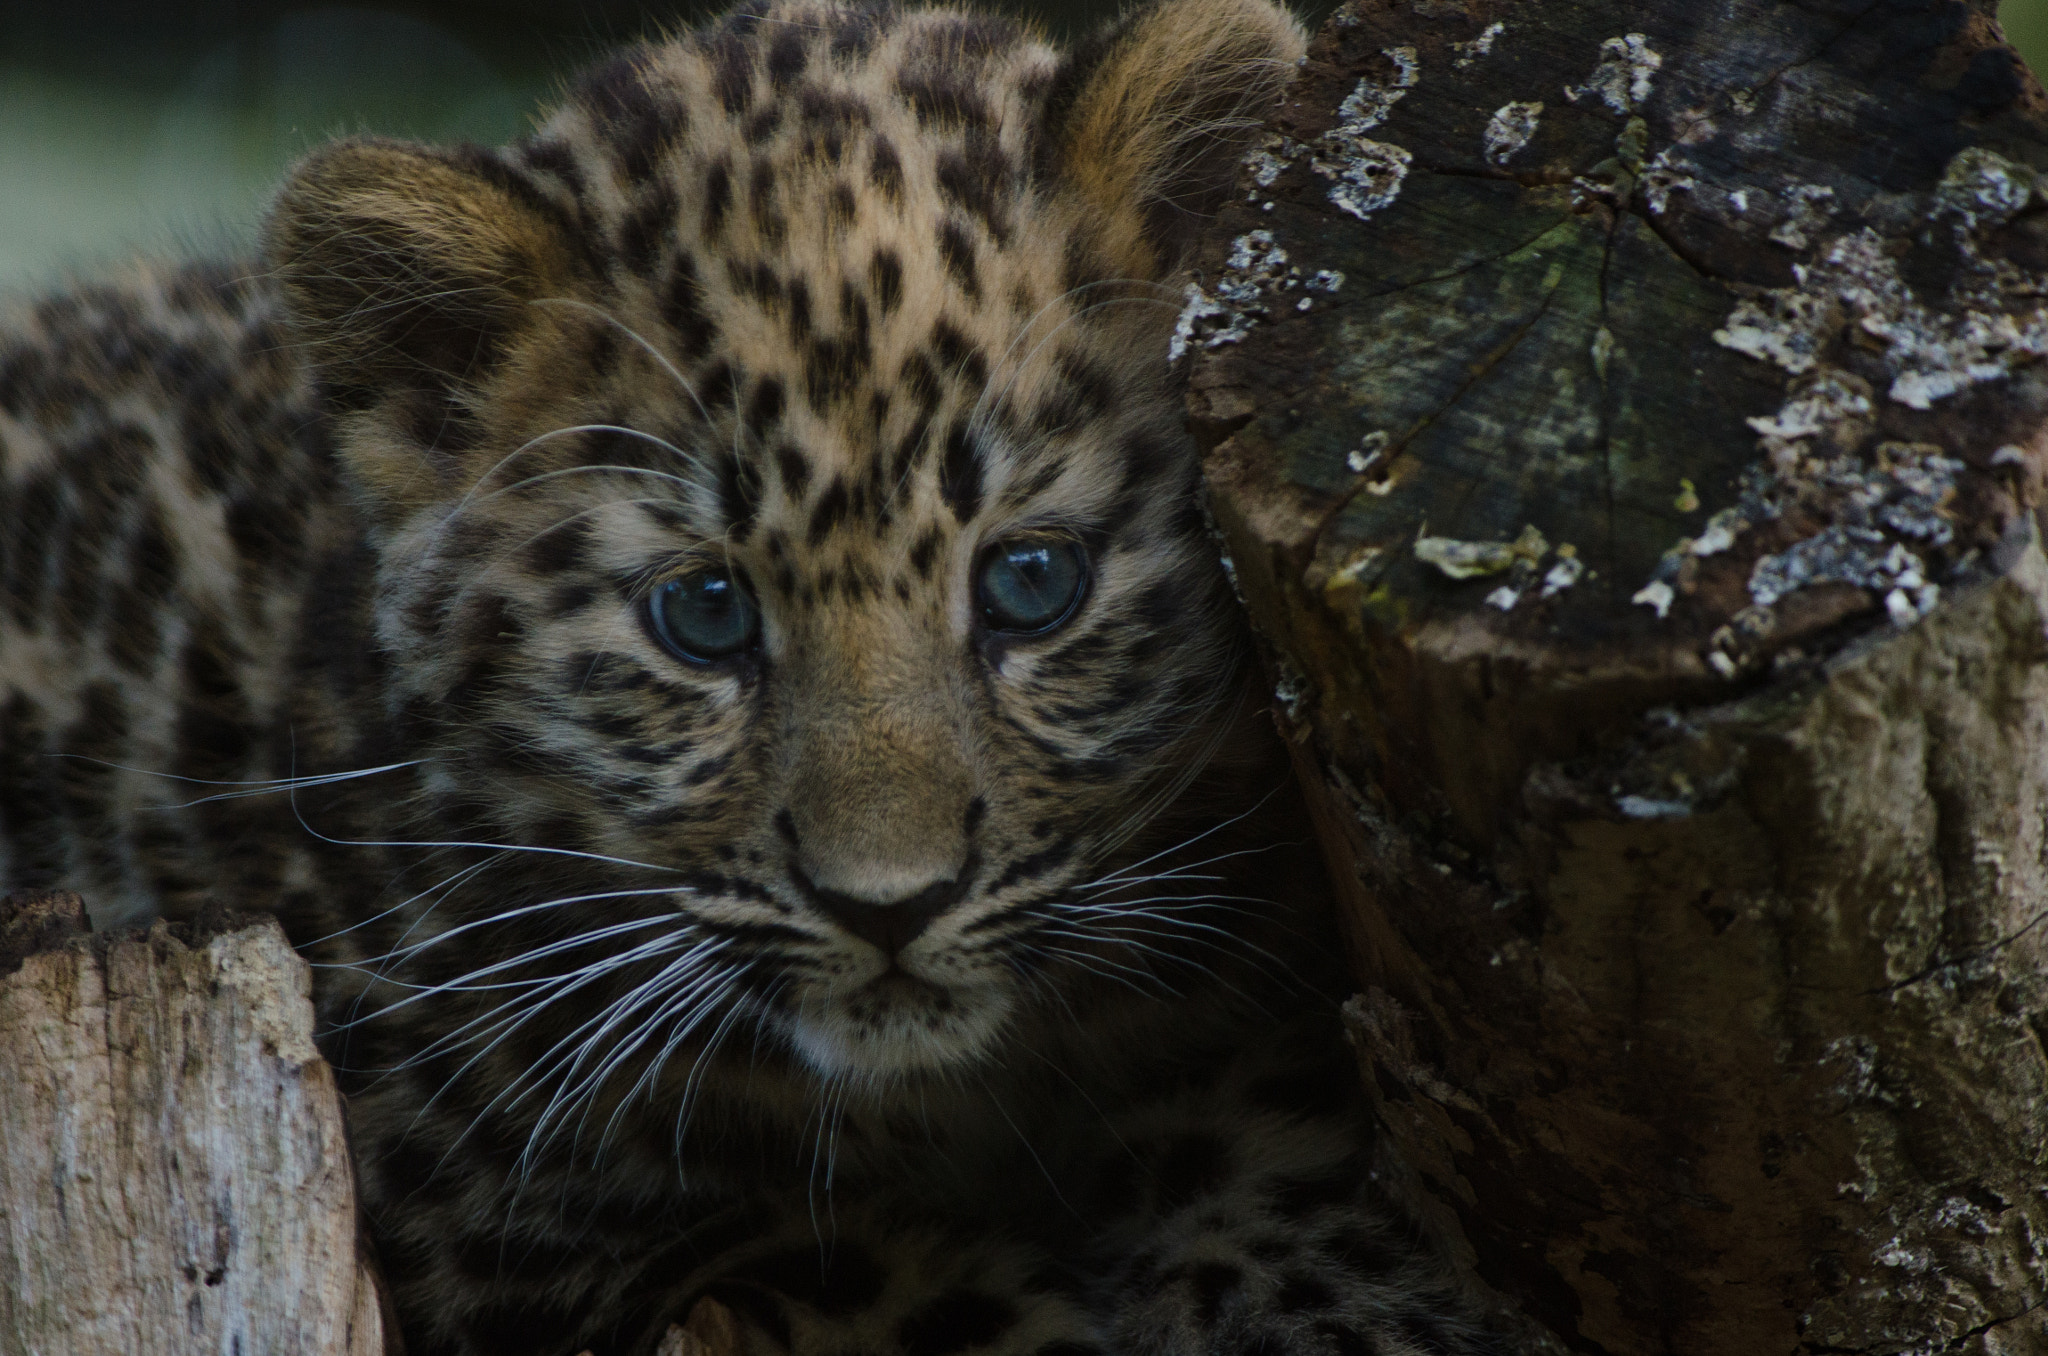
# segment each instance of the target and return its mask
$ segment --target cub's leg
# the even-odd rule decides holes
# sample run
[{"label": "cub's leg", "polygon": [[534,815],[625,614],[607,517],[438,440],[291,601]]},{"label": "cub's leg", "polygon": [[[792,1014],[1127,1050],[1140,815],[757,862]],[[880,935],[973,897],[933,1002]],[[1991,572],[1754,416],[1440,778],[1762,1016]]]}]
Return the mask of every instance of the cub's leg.
[{"label": "cub's leg", "polygon": [[1333,1018],[1296,1024],[1260,1054],[1240,1057],[1211,1084],[1187,1088],[1115,1119],[1119,1144],[1096,1165],[1091,1210],[1108,1222],[1099,1240],[1107,1293],[1102,1302],[1111,1348],[1121,1356],[1473,1356],[1495,1351],[1418,1222],[1395,1201],[1379,1168],[1355,1063],[1343,1047]]},{"label": "cub's leg", "polygon": [[[431,1319],[406,1334],[414,1356],[651,1356],[665,1333],[707,1295],[725,1305],[737,1318],[750,1356],[1109,1356],[1083,1275],[1060,1265],[1050,1249],[1006,1235],[1000,1228],[944,1226],[890,1212],[819,1200],[815,1217],[804,1205],[735,1204],[683,1226],[678,1220],[636,1235],[624,1228],[576,1227],[576,1207],[551,1219],[554,1229],[450,1239],[439,1255],[410,1258],[386,1239],[386,1265],[402,1288],[410,1278],[409,1311]],[[407,1260],[435,1274],[424,1288]]]},{"label": "cub's leg", "polygon": [[747,1355],[859,1356],[1108,1356],[1083,1277],[1040,1246],[988,1231],[945,1228],[873,1214],[838,1221],[823,1240],[809,1221],[789,1220],[774,1239],[700,1289],[741,1315],[764,1349]]}]

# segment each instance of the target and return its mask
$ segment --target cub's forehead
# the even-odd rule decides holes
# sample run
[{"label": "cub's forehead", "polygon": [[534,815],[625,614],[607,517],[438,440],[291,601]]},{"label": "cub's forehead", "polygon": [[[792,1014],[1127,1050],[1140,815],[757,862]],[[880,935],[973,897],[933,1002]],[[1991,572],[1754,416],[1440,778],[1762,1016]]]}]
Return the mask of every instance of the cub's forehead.
[{"label": "cub's forehead", "polygon": [[602,218],[627,262],[641,262],[666,232],[735,258],[753,255],[812,265],[832,260],[802,256],[849,240],[870,205],[918,226],[914,237],[952,266],[977,231],[998,248],[1011,244],[1019,226],[1039,127],[1059,62],[1052,48],[1013,20],[948,13],[841,9],[817,4],[782,4],[745,10],[700,33],[628,50],[580,80],[523,151],[528,165],[559,177],[584,211]]},{"label": "cub's forehead", "polygon": [[1115,363],[1066,297],[1075,263],[1073,213],[1044,186],[1037,141],[1059,69],[1058,53],[1027,28],[1006,18],[785,3],[747,9],[700,33],[626,52],[570,89],[564,103],[515,154],[562,196],[604,259],[613,300],[636,325],[646,325],[696,382],[728,396],[755,450],[720,497],[825,523],[868,500],[877,514],[922,483],[959,510],[1034,468],[1019,463],[1054,455],[1046,441],[1106,407]]}]

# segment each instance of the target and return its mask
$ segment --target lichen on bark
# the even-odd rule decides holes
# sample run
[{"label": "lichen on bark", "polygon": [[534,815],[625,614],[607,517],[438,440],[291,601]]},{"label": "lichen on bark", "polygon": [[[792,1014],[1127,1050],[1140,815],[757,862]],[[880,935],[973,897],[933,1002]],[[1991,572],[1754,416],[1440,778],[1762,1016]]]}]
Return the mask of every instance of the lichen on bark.
[{"label": "lichen on bark", "polygon": [[[2048,589],[2034,516],[2048,462],[2046,100],[1976,5],[1356,2],[1327,25],[1213,236],[1202,291],[1228,306],[1189,325],[1193,425],[1205,445],[1216,521],[1275,668],[1360,956],[1354,1026],[1388,1131],[1480,1276],[1570,1349],[1595,1353],[2047,1350],[2048,1265],[2032,1241],[2048,1230],[2048,866],[2044,866]],[[1317,163],[1365,112],[1398,189],[1361,216]],[[1301,280],[1327,272],[1344,284],[1302,306]]]}]

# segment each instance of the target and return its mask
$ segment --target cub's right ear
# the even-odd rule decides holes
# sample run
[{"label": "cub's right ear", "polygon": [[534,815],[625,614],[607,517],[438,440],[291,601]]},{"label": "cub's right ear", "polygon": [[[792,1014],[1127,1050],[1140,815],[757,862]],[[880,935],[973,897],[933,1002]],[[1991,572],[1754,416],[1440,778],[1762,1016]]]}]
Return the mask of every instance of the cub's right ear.
[{"label": "cub's right ear", "polygon": [[569,226],[556,206],[486,150],[441,151],[380,138],[343,140],[316,151],[294,170],[267,222],[266,251],[311,357],[343,405],[361,406],[392,385],[447,390],[484,379],[516,332],[533,322],[530,301],[567,292],[577,270]]},{"label": "cub's right ear", "polygon": [[465,488],[474,479],[475,444],[493,406],[487,389],[523,337],[548,323],[536,300],[574,295],[588,272],[567,217],[546,196],[489,152],[475,149],[444,151],[379,139],[356,139],[329,145],[306,159],[290,177],[267,223],[267,254],[299,336],[324,386],[329,408],[341,416],[338,448],[379,515],[391,522]]},{"label": "cub's right ear", "polygon": [[1089,203],[1100,246],[1126,276],[1154,278],[1175,268],[1203,221],[1223,202],[1234,183],[1241,159],[1306,50],[1306,35],[1290,13],[1272,0],[1162,0],[1117,19],[1070,58],[1050,115],[1056,161],[1064,178]]}]

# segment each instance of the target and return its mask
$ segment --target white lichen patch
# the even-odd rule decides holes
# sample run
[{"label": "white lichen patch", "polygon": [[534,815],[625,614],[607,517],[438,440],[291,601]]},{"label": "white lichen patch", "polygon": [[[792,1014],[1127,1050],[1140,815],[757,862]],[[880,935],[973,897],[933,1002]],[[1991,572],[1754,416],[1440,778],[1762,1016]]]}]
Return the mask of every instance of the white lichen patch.
[{"label": "white lichen patch", "polygon": [[1467,68],[1477,60],[1490,55],[1495,42],[1505,30],[1506,26],[1504,22],[1497,21],[1487,26],[1477,37],[1468,41],[1451,43],[1451,48],[1457,55],[1453,63],[1456,68]]},{"label": "white lichen patch", "polygon": [[1503,585],[1490,592],[1484,602],[1504,612],[1511,611],[1521,599],[1521,590],[1509,586]]},{"label": "white lichen patch", "polygon": [[[1938,312],[1923,304],[1902,279],[1896,257],[1882,237],[1868,229],[1839,235],[1793,271],[1798,284],[1739,300],[1714,338],[1721,345],[1794,375],[1777,410],[1746,420],[1759,437],[1760,463],[1742,475],[1740,504],[1714,514],[1703,531],[1668,550],[1637,600],[1665,615],[1677,591],[1689,589],[1701,560],[1735,549],[1743,533],[1797,505],[1826,526],[1754,562],[1746,585],[1755,608],[1769,609],[1790,593],[1820,584],[1845,584],[1871,591],[1901,626],[1927,614],[1940,598],[1929,553],[1947,549],[1955,535],[1948,508],[1964,465],[1940,445],[1886,442],[1869,449],[1884,397],[1918,409],[1975,382],[1997,379],[2048,352],[2048,315],[2039,307],[2021,316],[1961,304]],[[2002,221],[2018,197],[1981,158],[1950,174],[1951,194],[1932,213],[1979,211],[1978,220]],[[1835,346],[1853,342],[1866,365],[1877,354],[1885,397],[1863,375],[1833,364]]]},{"label": "white lichen patch", "polygon": [[[1869,528],[1853,528],[1836,525],[1792,545],[1788,550],[1759,558],[1749,580],[1749,594],[1758,605],[1769,606],[1795,590],[1825,583],[1845,583],[1885,593],[1895,586],[1893,574],[1887,569],[1895,551],[1910,556],[1902,547],[1895,548],[1881,531]],[[1919,560],[1912,556],[1910,563],[1900,559],[1901,575],[1909,569],[1917,575]]]},{"label": "white lichen patch", "polygon": [[1800,439],[1835,430],[1844,424],[1865,425],[1874,411],[1866,383],[1848,373],[1826,369],[1790,388],[1786,402],[1773,416],[1752,416],[1746,420],[1750,427],[1767,438]]},{"label": "white lichen patch", "polygon": [[1345,274],[1341,270],[1320,269],[1306,279],[1304,286],[1311,292],[1334,294],[1341,288],[1345,280]]},{"label": "white lichen patch", "polygon": [[1668,210],[1671,194],[1678,192],[1689,192],[1697,187],[1696,168],[1688,162],[1673,157],[1670,148],[1666,148],[1644,167],[1639,180],[1646,204],[1654,215],[1662,215]]},{"label": "white lichen patch", "polygon": [[1362,138],[1344,139],[1336,129],[1322,138],[1329,156],[1320,156],[1311,163],[1316,171],[1335,181],[1327,192],[1327,199],[1342,210],[1362,220],[1396,201],[1412,160],[1410,152],[1398,146]]},{"label": "white lichen patch", "polygon": [[1651,607],[1660,620],[1666,617],[1675,598],[1675,591],[1669,583],[1661,580],[1654,580],[1635,593],[1631,599],[1631,603]]},{"label": "white lichen patch", "polygon": [[1613,333],[1606,325],[1600,325],[1596,330],[1593,338],[1590,342],[1588,351],[1597,379],[1606,381],[1609,365],[1617,346]]},{"label": "white lichen patch", "polygon": [[1661,819],[1687,817],[1692,811],[1692,806],[1686,801],[1652,798],[1634,794],[1625,794],[1615,797],[1616,808],[1623,814],[1634,819]]},{"label": "white lichen patch", "polygon": [[1752,416],[1745,421],[1760,435],[1759,445],[1774,473],[1781,477],[1797,476],[1809,459],[1854,450],[1875,426],[1875,402],[1867,382],[1855,374],[1839,369],[1822,367],[1791,383],[1779,411],[1770,416]]},{"label": "white lichen patch", "polygon": [[1907,1245],[1902,1238],[1895,1237],[1872,1253],[1872,1259],[1880,1265],[1890,1268],[1902,1269],[1917,1274],[1933,1270],[1937,1265],[1931,1254],[1923,1249],[1916,1249]]},{"label": "white lichen patch", "polygon": [[1231,242],[1231,255],[1223,264],[1223,277],[1217,280],[1217,295],[1210,295],[1190,282],[1174,330],[1165,347],[1166,363],[1177,363],[1193,344],[1202,344],[1202,348],[1222,348],[1227,344],[1238,344],[1266,314],[1265,291],[1285,275],[1280,272],[1286,265],[1286,251],[1276,244],[1272,231],[1249,231]]},{"label": "white lichen patch", "polygon": [[[1184,289],[1184,303],[1169,341],[1169,364],[1177,363],[1196,339],[1197,330],[1206,321],[1227,316],[1228,310],[1197,285],[1190,282]],[[1218,338],[1219,331],[1213,331],[1204,339],[1213,338],[1217,344],[1236,342],[1244,337],[1245,330],[1240,328],[1232,337]]]},{"label": "white lichen patch", "polygon": [[1586,573],[1585,564],[1577,557],[1575,549],[1569,543],[1558,547],[1559,559],[1543,577],[1541,597],[1550,599],[1576,585]]},{"label": "white lichen patch", "polygon": [[[1277,134],[1269,134],[1251,151],[1244,157],[1243,164],[1254,185],[1259,188],[1267,188],[1306,151],[1306,147],[1290,138]],[[1261,195],[1251,192],[1247,200],[1255,200]]]},{"label": "white lichen patch", "polygon": [[1483,133],[1485,159],[1490,163],[1500,167],[1525,147],[1535,134],[1544,105],[1540,102],[1517,101],[1503,105],[1493,113]]},{"label": "white lichen patch", "polygon": [[1385,49],[1383,53],[1395,67],[1395,75],[1387,82],[1364,77],[1338,108],[1339,122],[1316,141],[1311,168],[1334,181],[1326,194],[1333,205],[1362,220],[1396,200],[1413,156],[1405,149],[1364,135],[1384,121],[1391,109],[1420,78],[1415,52],[1410,46]]},{"label": "white lichen patch", "polygon": [[1168,363],[1177,363],[1193,345],[1211,349],[1241,342],[1255,325],[1270,314],[1269,297],[1302,286],[1301,270],[1289,266],[1288,255],[1269,230],[1256,230],[1236,237],[1212,294],[1197,284],[1188,284],[1184,291],[1184,304],[1169,342]]},{"label": "white lichen patch", "polygon": [[1363,435],[1358,446],[1347,454],[1347,466],[1353,473],[1362,474],[1381,459],[1390,443],[1390,435],[1381,429]]},{"label": "white lichen patch", "polygon": [[1274,690],[1275,698],[1290,723],[1298,725],[1302,722],[1303,708],[1313,696],[1314,688],[1309,679],[1284,656],[1277,656],[1276,660],[1277,678]]},{"label": "white lichen patch", "polygon": [[1601,59],[1586,82],[1580,86],[1564,88],[1567,99],[1575,103],[1586,97],[1597,97],[1618,115],[1628,115],[1646,102],[1652,90],[1652,78],[1662,64],[1662,56],[1650,48],[1645,34],[1633,33],[1603,41]]},{"label": "white lichen patch", "polygon": [[1728,509],[1715,514],[1709,521],[1705,530],[1688,544],[1687,551],[1693,558],[1703,558],[1722,553],[1732,548],[1740,534],[1748,525],[1738,510]]},{"label": "white lichen patch", "polygon": [[1953,214],[1968,232],[2002,225],[2025,208],[2038,188],[2038,173],[1980,146],[1963,150],[1950,161],[1936,190],[1934,215]]},{"label": "white lichen patch", "polygon": [[1995,1218],[1982,1207],[1960,1196],[1950,1196],[1933,1214],[1933,1223],[1939,1228],[1965,1231],[1979,1237],[1987,1237],[1996,1232],[2000,1226]]},{"label": "white lichen patch", "polygon": [[1337,108],[1340,121],[1357,133],[1374,128],[1384,121],[1392,109],[1419,80],[1419,65],[1414,47],[1383,48],[1382,54],[1395,66],[1395,74],[1390,80],[1382,81],[1368,77],[1360,79],[1352,92]]},{"label": "white lichen patch", "polygon": [[1231,253],[1226,260],[1226,268],[1238,278],[1236,284],[1226,281],[1218,285],[1218,292],[1232,299],[1231,286],[1259,285],[1272,281],[1287,262],[1289,257],[1270,231],[1256,230],[1236,237],[1233,241]]},{"label": "white lichen patch", "polygon": [[1420,67],[1415,48],[1410,45],[1383,49],[1383,53],[1397,68],[1396,84],[1402,89],[1411,88],[1420,81]]},{"label": "white lichen patch", "polygon": [[1794,249],[1806,249],[1812,242],[1811,235],[1825,226],[1836,212],[1836,196],[1832,188],[1820,185],[1794,184],[1782,194],[1786,204],[1785,215],[1769,233],[1769,240]]},{"label": "white lichen patch", "polygon": [[1847,583],[1883,595],[1893,619],[1903,625],[1932,610],[1941,593],[1930,577],[1924,551],[1949,545],[1955,533],[1946,513],[1964,463],[1944,455],[1938,445],[1886,442],[1877,449],[1875,467],[1844,456],[1822,467],[1806,489],[1823,493],[1831,502],[1838,522],[1784,551],[1759,558],[1752,571],[1748,589],[1755,603],[1766,607],[1793,590],[1821,583]]},{"label": "white lichen patch", "polygon": [[2002,379],[2015,368],[2048,355],[2048,307],[2015,314],[1965,304],[1952,314],[1936,313],[1921,303],[1901,279],[1897,264],[1876,232],[1866,229],[1837,237],[1813,264],[1795,267],[1796,287],[1769,290],[1764,299],[1740,300],[1714,339],[1725,346],[1797,374],[1810,370],[1821,360],[1823,348],[1849,325],[1880,349],[1893,375],[1889,397],[1918,410],[1977,383]]},{"label": "white lichen patch", "polygon": [[1746,356],[1773,363],[1793,374],[1806,372],[1816,364],[1820,347],[1836,327],[1837,309],[1829,298],[1811,295],[1795,289],[1774,289],[1767,304],[1749,298],[1739,301],[1721,328],[1712,333],[1714,341]]}]

